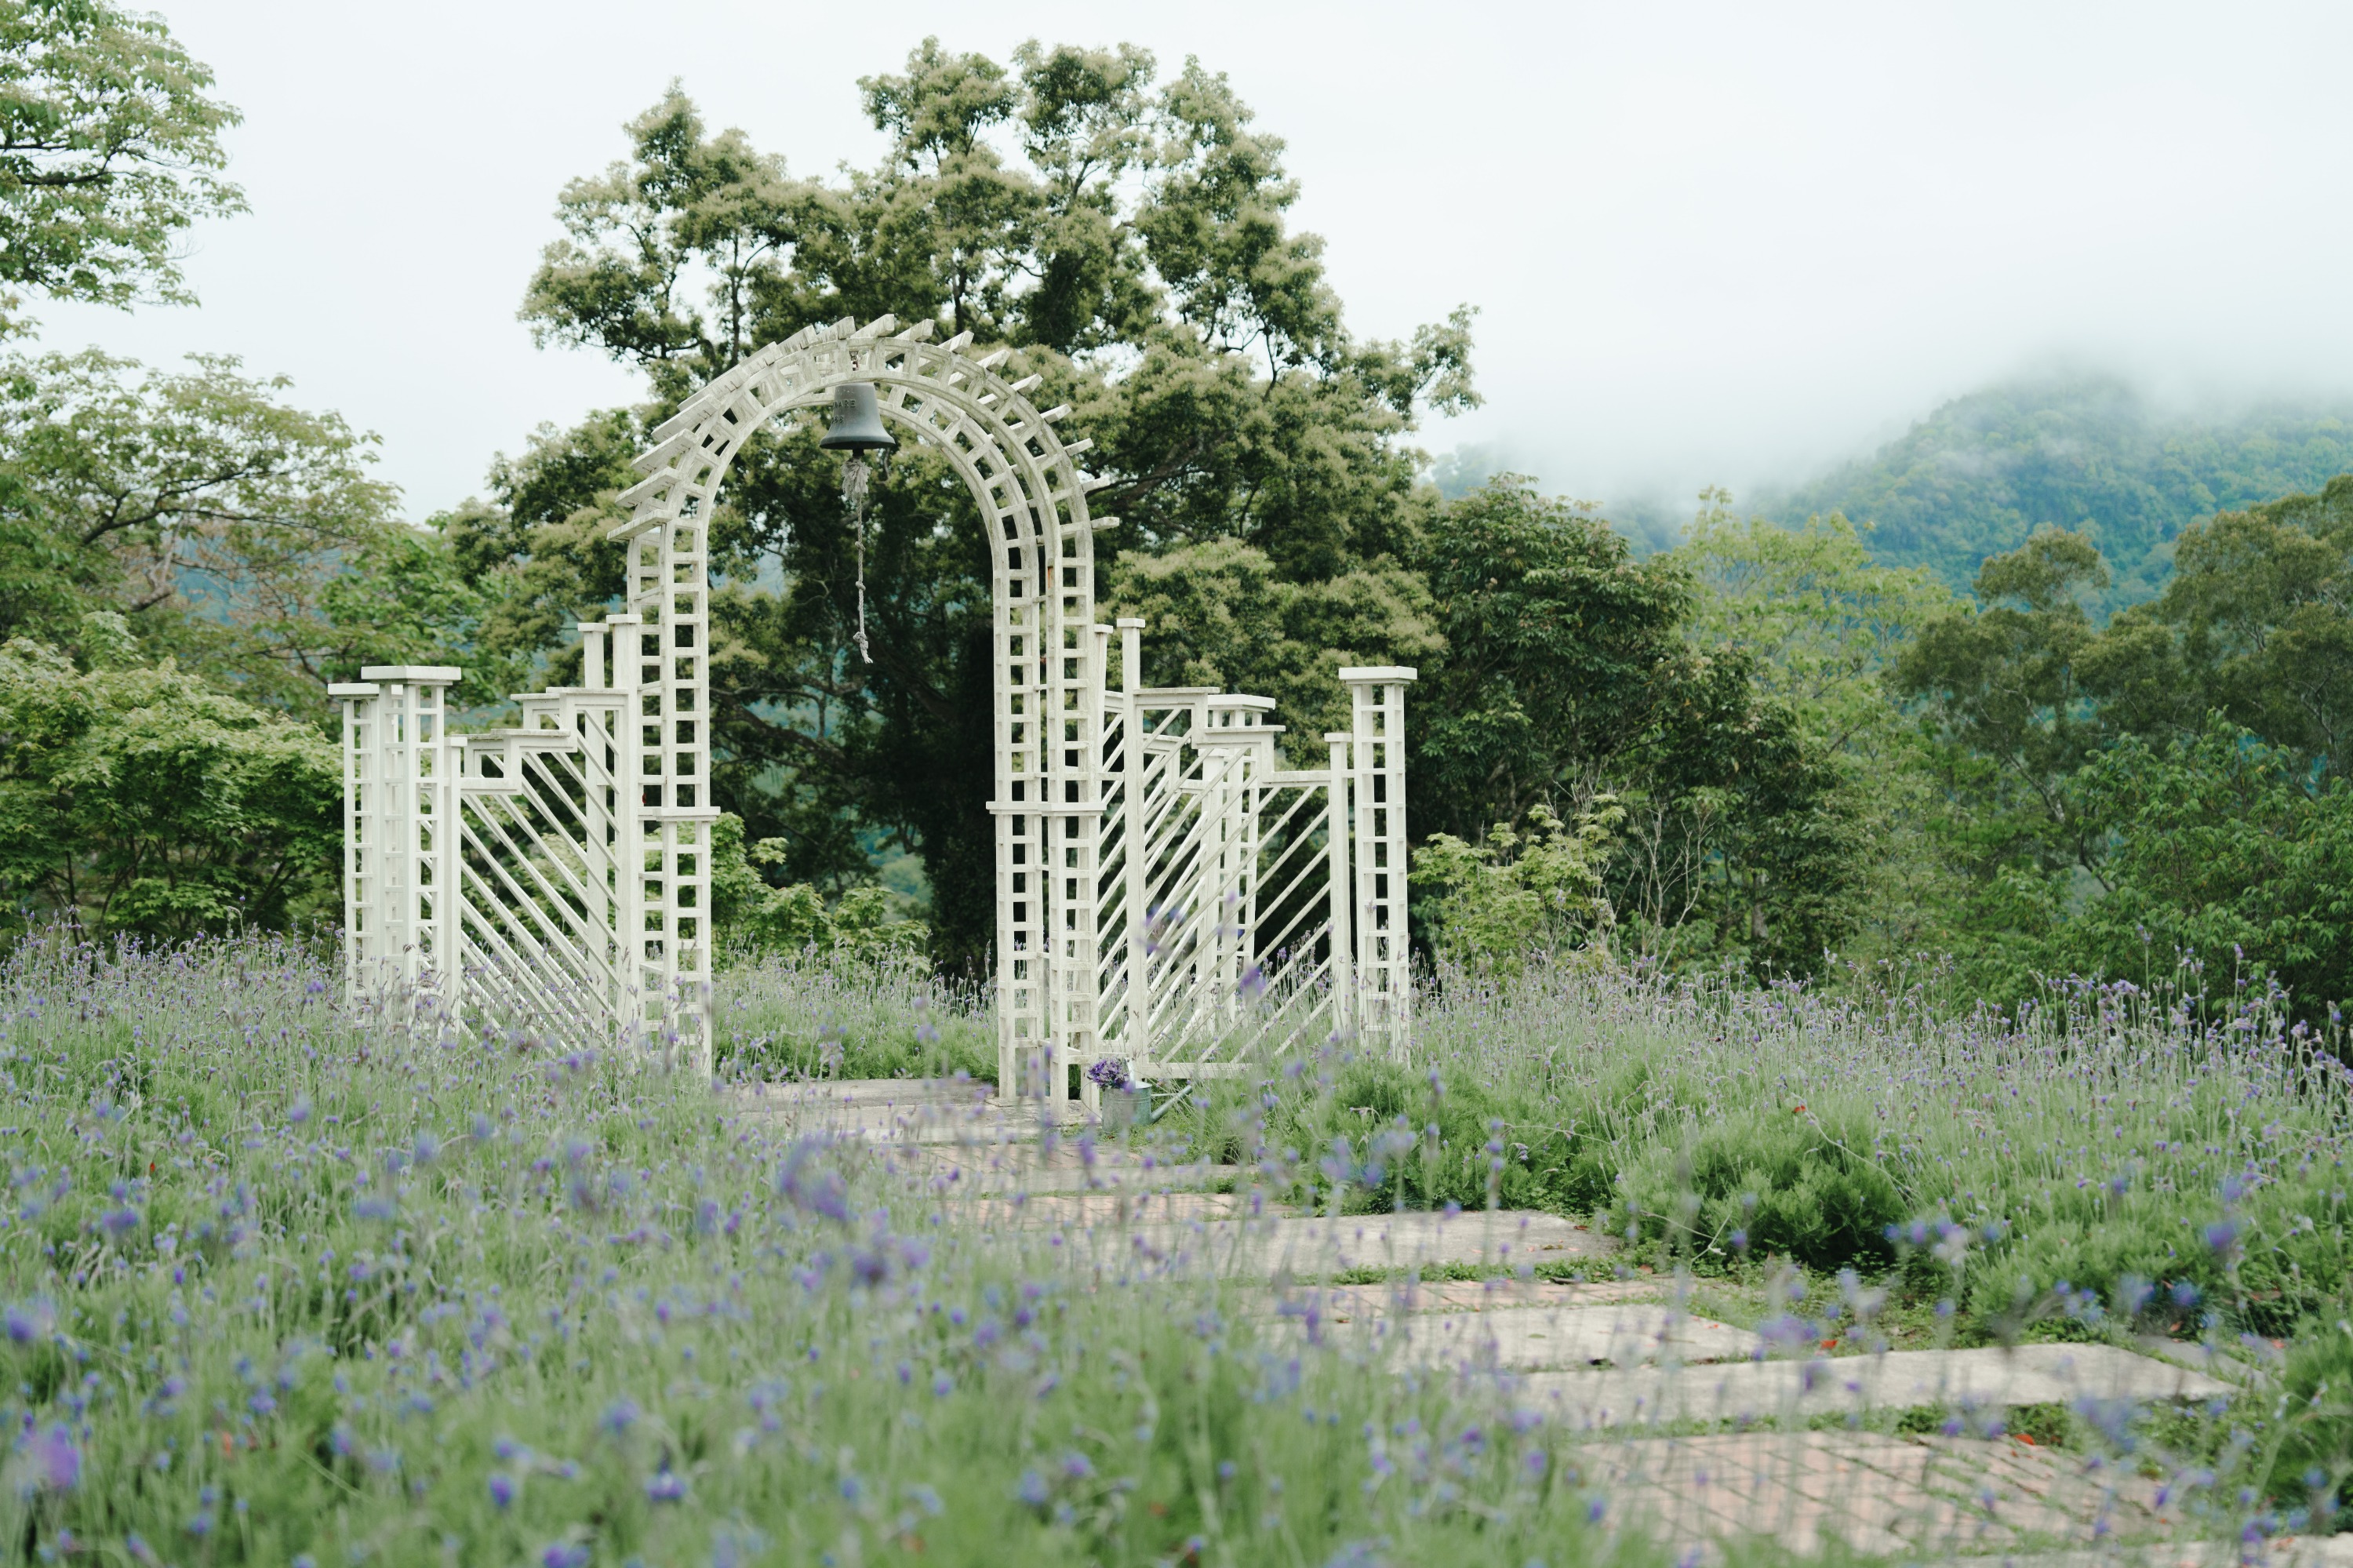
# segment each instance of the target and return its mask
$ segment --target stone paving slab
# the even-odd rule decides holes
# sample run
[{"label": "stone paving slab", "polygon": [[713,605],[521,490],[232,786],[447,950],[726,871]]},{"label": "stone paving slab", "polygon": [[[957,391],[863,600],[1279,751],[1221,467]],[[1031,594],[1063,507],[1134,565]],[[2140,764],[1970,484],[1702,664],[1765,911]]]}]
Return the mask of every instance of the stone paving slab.
[{"label": "stone paving slab", "polygon": [[952,1215],[989,1226],[1108,1228],[1240,1220],[1270,1211],[1251,1194],[1178,1190],[1154,1191],[1140,1189],[1091,1192],[1052,1192],[982,1197],[954,1204]]},{"label": "stone paving slab", "polygon": [[1599,1305],[1572,1308],[1524,1307],[1470,1313],[1428,1313],[1390,1319],[1379,1325],[1402,1366],[1491,1368],[1529,1372],[1581,1369],[1602,1363],[1628,1367],[1662,1362],[1696,1363],[1746,1359],[1758,1346],[1756,1333],[1656,1305]]},{"label": "stone paving slab", "polygon": [[1630,1302],[1486,1308],[1476,1311],[1379,1312],[1350,1317],[1330,1315],[1319,1303],[1284,1302],[1281,1316],[1295,1331],[1352,1356],[1386,1360],[1396,1369],[1541,1371],[1585,1370],[1599,1365],[1627,1367],[1670,1361],[1678,1364],[1746,1359],[1759,1342],[1753,1332],[1676,1311],[1665,1304]]},{"label": "stone paving slab", "polygon": [[1293,1317],[1312,1308],[1334,1323],[1400,1312],[1475,1313],[1531,1308],[1561,1308],[1594,1307],[1626,1302],[1663,1304],[1671,1288],[1669,1281],[1640,1276],[1624,1279],[1585,1282],[1561,1282],[1493,1277],[1480,1280],[1407,1279],[1373,1284],[1326,1284],[1296,1286],[1274,1298],[1275,1308]]},{"label": "stone paving slab", "polygon": [[812,1079],[751,1085],[738,1095],[772,1108],[794,1106],[850,1107],[865,1105],[910,1105],[924,1103],[966,1107],[985,1104],[994,1097],[989,1085],[954,1078],[898,1078],[891,1079]]},{"label": "stone paving slab", "polygon": [[1058,1136],[1055,1139],[974,1144],[942,1141],[895,1147],[894,1153],[907,1171],[925,1177],[936,1191],[950,1196],[1155,1192],[1250,1186],[1253,1171],[1199,1160],[1172,1162],[1164,1152]]},{"label": "stone paving slab", "polygon": [[[2247,1568],[2252,1557],[2236,1541],[2193,1540],[2139,1543],[2121,1552],[2114,1548],[2005,1554],[1998,1558],[1985,1554],[1947,1557],[1936,1561],[1941,1568]],[[2278,1536],[2265,1542],[2251,1560],[2263,1568],[2353,1568],[2353,1532],[2330,1536]]]},{"label": "stone paving slab", "polygon": [[2159,1483],[2106,1464],[2007,1439],[1905,1437],[1880,1434],[1804,1432],[1712,1435],[1589,1445],[1563,1452],[1582,1488],[1605,1499],[1605,1513],[1683,1553],[1695,1548],[1712,1558],[1728,1545],[1762,1537],[1793,1556],[1816,1553],[1836,1538],[1863,1553],[1968,1560],[2031,1546],[2047,1550],[2104,1542],[2113,1549],[2158,1538],[2179,1521],[2159,1506]]},{"label": "stone paving slab", "polygon": [[1076,1106],[1055,1107],[1044,1102],[999,1102],[990,1097],[987,1086],[955,1080],[821,1080],[748,1086],[725,1091],[724,1097],[735,1112],[781,1123],[796,1130],[914,1144],[946,1143],[977,1148],[1039,1140],[1047,1134],[1084,1127],[1084,1116]]},{"label": "stone paving slab", "polygon": [[1998,1407],[2094,1399],[2149,1402],[2227,1397],[2237,1391],[2215,1378],[2107,1345],[2034,1344],[2008,1349],[1900,1351],[1873,1356],[1600,1372],[1532,1373],[1513,1382],[1515,1396],[1576,1427],[1602,1427],[1677,1421],[1732,1421],[1842,1414],[1855,1410],[1950,1406]]},{"label": "stone paving slab", "polygon": [[[1666,1281],[1641,1277],[1572,1285],[1520,1277],[1526,1264],[1606,1258],[1612,1240],[1549,1213],[1388,1214],[1329,1218],[1271,1213],[1244,1172],[1093,1139],[1075,1111],[993,1101],[972,1084],[894,1081],[769,1086],[736,1095],[736,1110],[790,1128],[876,1141],[889,1162],[992,1238],[1046,1237],[1070,1264],[1129,1272],[1190,1271],[1272,1283],[1263,1306],[1337,1343],[1395,1355],[1400,1367],[1443,1367],[1574,1429],[1621,1429],[1667,1422],[1808,1417],[1875,1408],[2213,1398],[2234,1391],[2216,1379],[2109,1346],[2045,1346],[1796,1361],[1706,1360],[1752,1355],[1753,1334],[1669,1309]],[[2109,1568],[2131,1561],[2163,1568],[2216,1568],[2240,1561],[2234,1542],[2172,1542],[2152,1482],[2065,1454],[2001,1440],[1801,1431],[1607,1439],[1562,1448],[1579,1489],[1603,1498],[1611,1522],[1708,1561],[1758,1537],[1795,1556],[1840,1542],[1866,1553],[1986,1567]],[[2353,1538],[2274,1543],[2265,1560],[2284,1568],[2353,1568]],[[1299,1285],[1362,1268],[1400,1271],[1455,1265],[1496,1269],[1485,1279]]]},{"label": "stone paving slab", "polygon": [[1358,1216],[1241,1219],[1211,1223],[1108,1224],[1070,1231],[1064,1255],[1094,1266],[1214,1272],[1226,1277],[1286,1279],[1328,1277],[1361,1269],[1398,1270],[1457,1266],[1511,1268],[1539,1264],[1597,1260],[1608,1255],[1609,1240],[1553,1214],[1530,1212],[1449,1214],[1408,1212]]}]

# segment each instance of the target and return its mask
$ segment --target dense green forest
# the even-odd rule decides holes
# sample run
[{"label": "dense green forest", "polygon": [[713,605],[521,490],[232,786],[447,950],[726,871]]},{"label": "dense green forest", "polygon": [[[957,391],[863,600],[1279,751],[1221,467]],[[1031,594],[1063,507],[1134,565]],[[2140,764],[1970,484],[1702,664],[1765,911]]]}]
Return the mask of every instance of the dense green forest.
[{"label": "dense green forest", "polygon": [[[339,788],[322,686],[381,661],[462,663],[477,712],[577,668],[572,624],[617,602],[619,556],[604,536],[635,450],[687,390],[775,337],[846,315],[931,319],[1012,350],[1111,476],[1099,588],[1106,608],[1151,619],[1149,679],[1272,694],[1295,737],[1332,727],[1340,664],[1411,663],[1418,938],[1437,958],[1494,969],[1539,946],[1591,959],[1833,981],[1895,972],[2005,1006],[2072,970],[2180,984],[2217,1007],[2274,984],[2309,1019],[2353,994],[2353,798],[2342,774],[2353,665],[2353,482],[2344,428],[2316,418],[2169,428],[2107,383],[1965,398],[1867,463],[1751,519],[1714,493],[1672,548],[1638,553],[1609,518],[1512,477],[1437,472],[1421,444],[1431,420],[1477,403],[1469,306],[1393,343],[1351,333],[1314,237],[1293,230],[1282,144],[1198,61],[1167,73],[1145,51],[1026,45],[1003,63],[926,42],[855,90],[887,154],[836,180],[805,178],[671,90],[558,193],[543,263],[515,289],[539,340],[640,367],[646,394],[491,461],[481,497],[417,524],[371,471],[372,440],[221,355],[169,370],[26,344],[0,365],[0,870],[16,917],[160,936],[331,918]],[[919,944],[949,970],[976,970],[988,941],[987,705],[986,570],[967,497],[934,460],[911,450],[876,489],[867,577],[876,662],[848,656],[855,599],[835,471],[803,429],[748,442],[712,530],[715,793],[733,816],[721,913],[743,941]],[[16,162],[0,157],[0,250],[17,336],[41,299],[181,302],[177,235],[238,208],[215,137],[235,116],[158,20],[90,5],[34,12],[13,50]],[[895,923],[874,867],[892,855],[923,863],[921,924]]]},{"label": "dense green forest", "polygon": [[2154,598],[2170,571],[2176,539],[2196,520],[2291,493],[2316,491],[2333,475],[2353,470],[2353,400],[2283,403],[2218,415],[2166,414],[2120,378],[2080,374],[2019,380],[1952,399],[1877,451],[1785,493],[1763,497],[1765,514],[1788,525],[1834,512],[1872,522],[1873,556],[1890,566],[1924,566],[1956,590],[1967,588],[1985,557],[2020,547],[2039,527],[2054,526],[2082,533],[2101,549],[2111,578],[2094,601],[2104,609]]}]

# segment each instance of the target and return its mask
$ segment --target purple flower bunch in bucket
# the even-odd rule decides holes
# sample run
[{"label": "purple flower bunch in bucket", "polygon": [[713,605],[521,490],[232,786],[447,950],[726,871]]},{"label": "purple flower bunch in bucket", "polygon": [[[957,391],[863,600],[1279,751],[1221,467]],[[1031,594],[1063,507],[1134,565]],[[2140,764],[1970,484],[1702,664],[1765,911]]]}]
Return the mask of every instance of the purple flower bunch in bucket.
[{"label": "purple flower bunch in bucket", "polygon": [[1150,1122],[1150,1088],[1131,1076],[1130,1063],[1123,1059],[1108,1057],[1098,1060],[1087,1069],[1086,1077],[1103,1090],[1101,1125],[1107,1130],[1122,1130]]}]

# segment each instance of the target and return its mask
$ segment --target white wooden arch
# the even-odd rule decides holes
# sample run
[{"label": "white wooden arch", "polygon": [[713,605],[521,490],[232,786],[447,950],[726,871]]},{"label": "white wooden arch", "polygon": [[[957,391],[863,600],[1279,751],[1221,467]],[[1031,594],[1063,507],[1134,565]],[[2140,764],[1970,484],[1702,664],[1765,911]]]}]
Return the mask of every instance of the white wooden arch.
[{"label": "white wooden arch", "polygon": [[[928,322],[902,332],[888,319],[809,328],[760,350],[701,389],[655,431],[612,536],[628,545],[626,609],[583,625],[582,684],[518,694],[519,725],[460,736],[447,726],[453,667],[383,666],[332,691],[345,709],[347,985],[352,1001],[712,1068],[711,848],[708,524],[731,462],[756,430],[828,403],[845,380],[874,383],[882,417],[944,454],[978,502],[991,556],[996,909],[994,952],[999,1092],[1066,1094],[1082,1068],[1108,1057],[1160,1078],[1228,1072],[1323,1033],[1372,1034],[1399,1048],[1409,1022],[1403,707],[1409,668],[1343,669],[1351,727],[1327,736],[1329,768],[1284,768],[1270,700],[1193,688],[1142,687],[1138,620],[1096,624],[1092,538],[1082,440],[1065,443],[1028,395],[1039,378],[1005,379],[1006,350],[967,358],[968,334],[934,344]],[[1122,641],[1122,681],[1107,679],[1113,630]]]},{"label": "white wooden arch", "polygon": [[934,344],[930,322],[901,332],[888,316],[860,327],[849,320],[803,331],[762,349],[702,388],[654,432],[655,444],[636,461],[647,477],[622,496],[632,514],[612,533],[629,546],[629,607],[643,618],[649,657],[640,684],[660,696],[644,715],[649,747],[668,767],[661,783],[648,782],[648,817],[663,827],[648,843],[647,930],[661,921],[660,974],[646,976],[649,991],[674,998],[708,985],[709,942],[699,940],[699,912],[708,906],[707,869],[694,847],[708,842],[707,535],[704,528],[730,464],[754,432],[794,413],[827,406],[836,384],[859,379],[876,384],[882,417],[946,456],[978,503],[991,551],[997,908],[995,949],[1000,1019],[1000,1072],[1020,1073],[1021,1053],[1055,1044],[1064,1057],[1082,1057],[1093,1044],[1095,935],[1090,915],[1102,805],[1101,707],[1106,641],[1094,633],[1093,529],[1085,497],[1091,482],[1074,462],[1092,443],[1061,441],[1053,426],[1069,408],[1038,409],[1026,396],[1039,378],[1008,379],[998,372],[1009,350],[967,358],[968,333]]}]

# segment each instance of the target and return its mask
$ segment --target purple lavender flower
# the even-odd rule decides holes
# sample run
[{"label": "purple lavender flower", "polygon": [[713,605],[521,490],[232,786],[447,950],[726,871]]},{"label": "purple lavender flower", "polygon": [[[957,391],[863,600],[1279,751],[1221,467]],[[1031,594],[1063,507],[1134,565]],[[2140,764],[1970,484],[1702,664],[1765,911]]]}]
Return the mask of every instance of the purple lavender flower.
[{"label": "purple lavender flower", "polygon": [[12,1342],[23,1344],[48,1339],[55,1332],[56,1318],[54,1304],[45,1298],[37,1298],[20,1304],[10,1304],[5,1309],[5,1321],[7,1337]]},{"label": "purple lavender flower", "polygon": [[1017,1497],[1022,1502],[1030,1506],[1042,1506],[1049,1500],[1050,1493],[1048,1484],[1042,1475],[1033,1467],[1024,1471],[1017,1488]]},{"label": "purple lavender flower", "polygon": [[488,1478],[488,1490],[494,1506],[501,1510],[510,1509],[518,1491],[514,1477],[505,1472],[492,1472]]},{"label": "purple lavender flower", "polygon": [[663,1467],[648,1478],[645,1489],[649,1500],[655,1504],[674,1503],[684,1500],[688,1492],[688,1482],[672,1469]]},{"label": "purple lavender flower", "polygon": [[776,1191],[802,1209],[839,1223],[848,1223],[852,1217],[849,1206],[847,1187],[838,1173],[829,1170],[810,1170],[810,1160],[822,1146],[819,1139],[803,1139],[796,1141],[780,1167],[775,1182]]},{"label": "purple lavender flower", "polygon": [[34,1439],[31,1453],[33,1476],[39,1485],[57,1491],[70,1491],[79,1481],[83,1457],[68,1426],[58,1423]]}]

